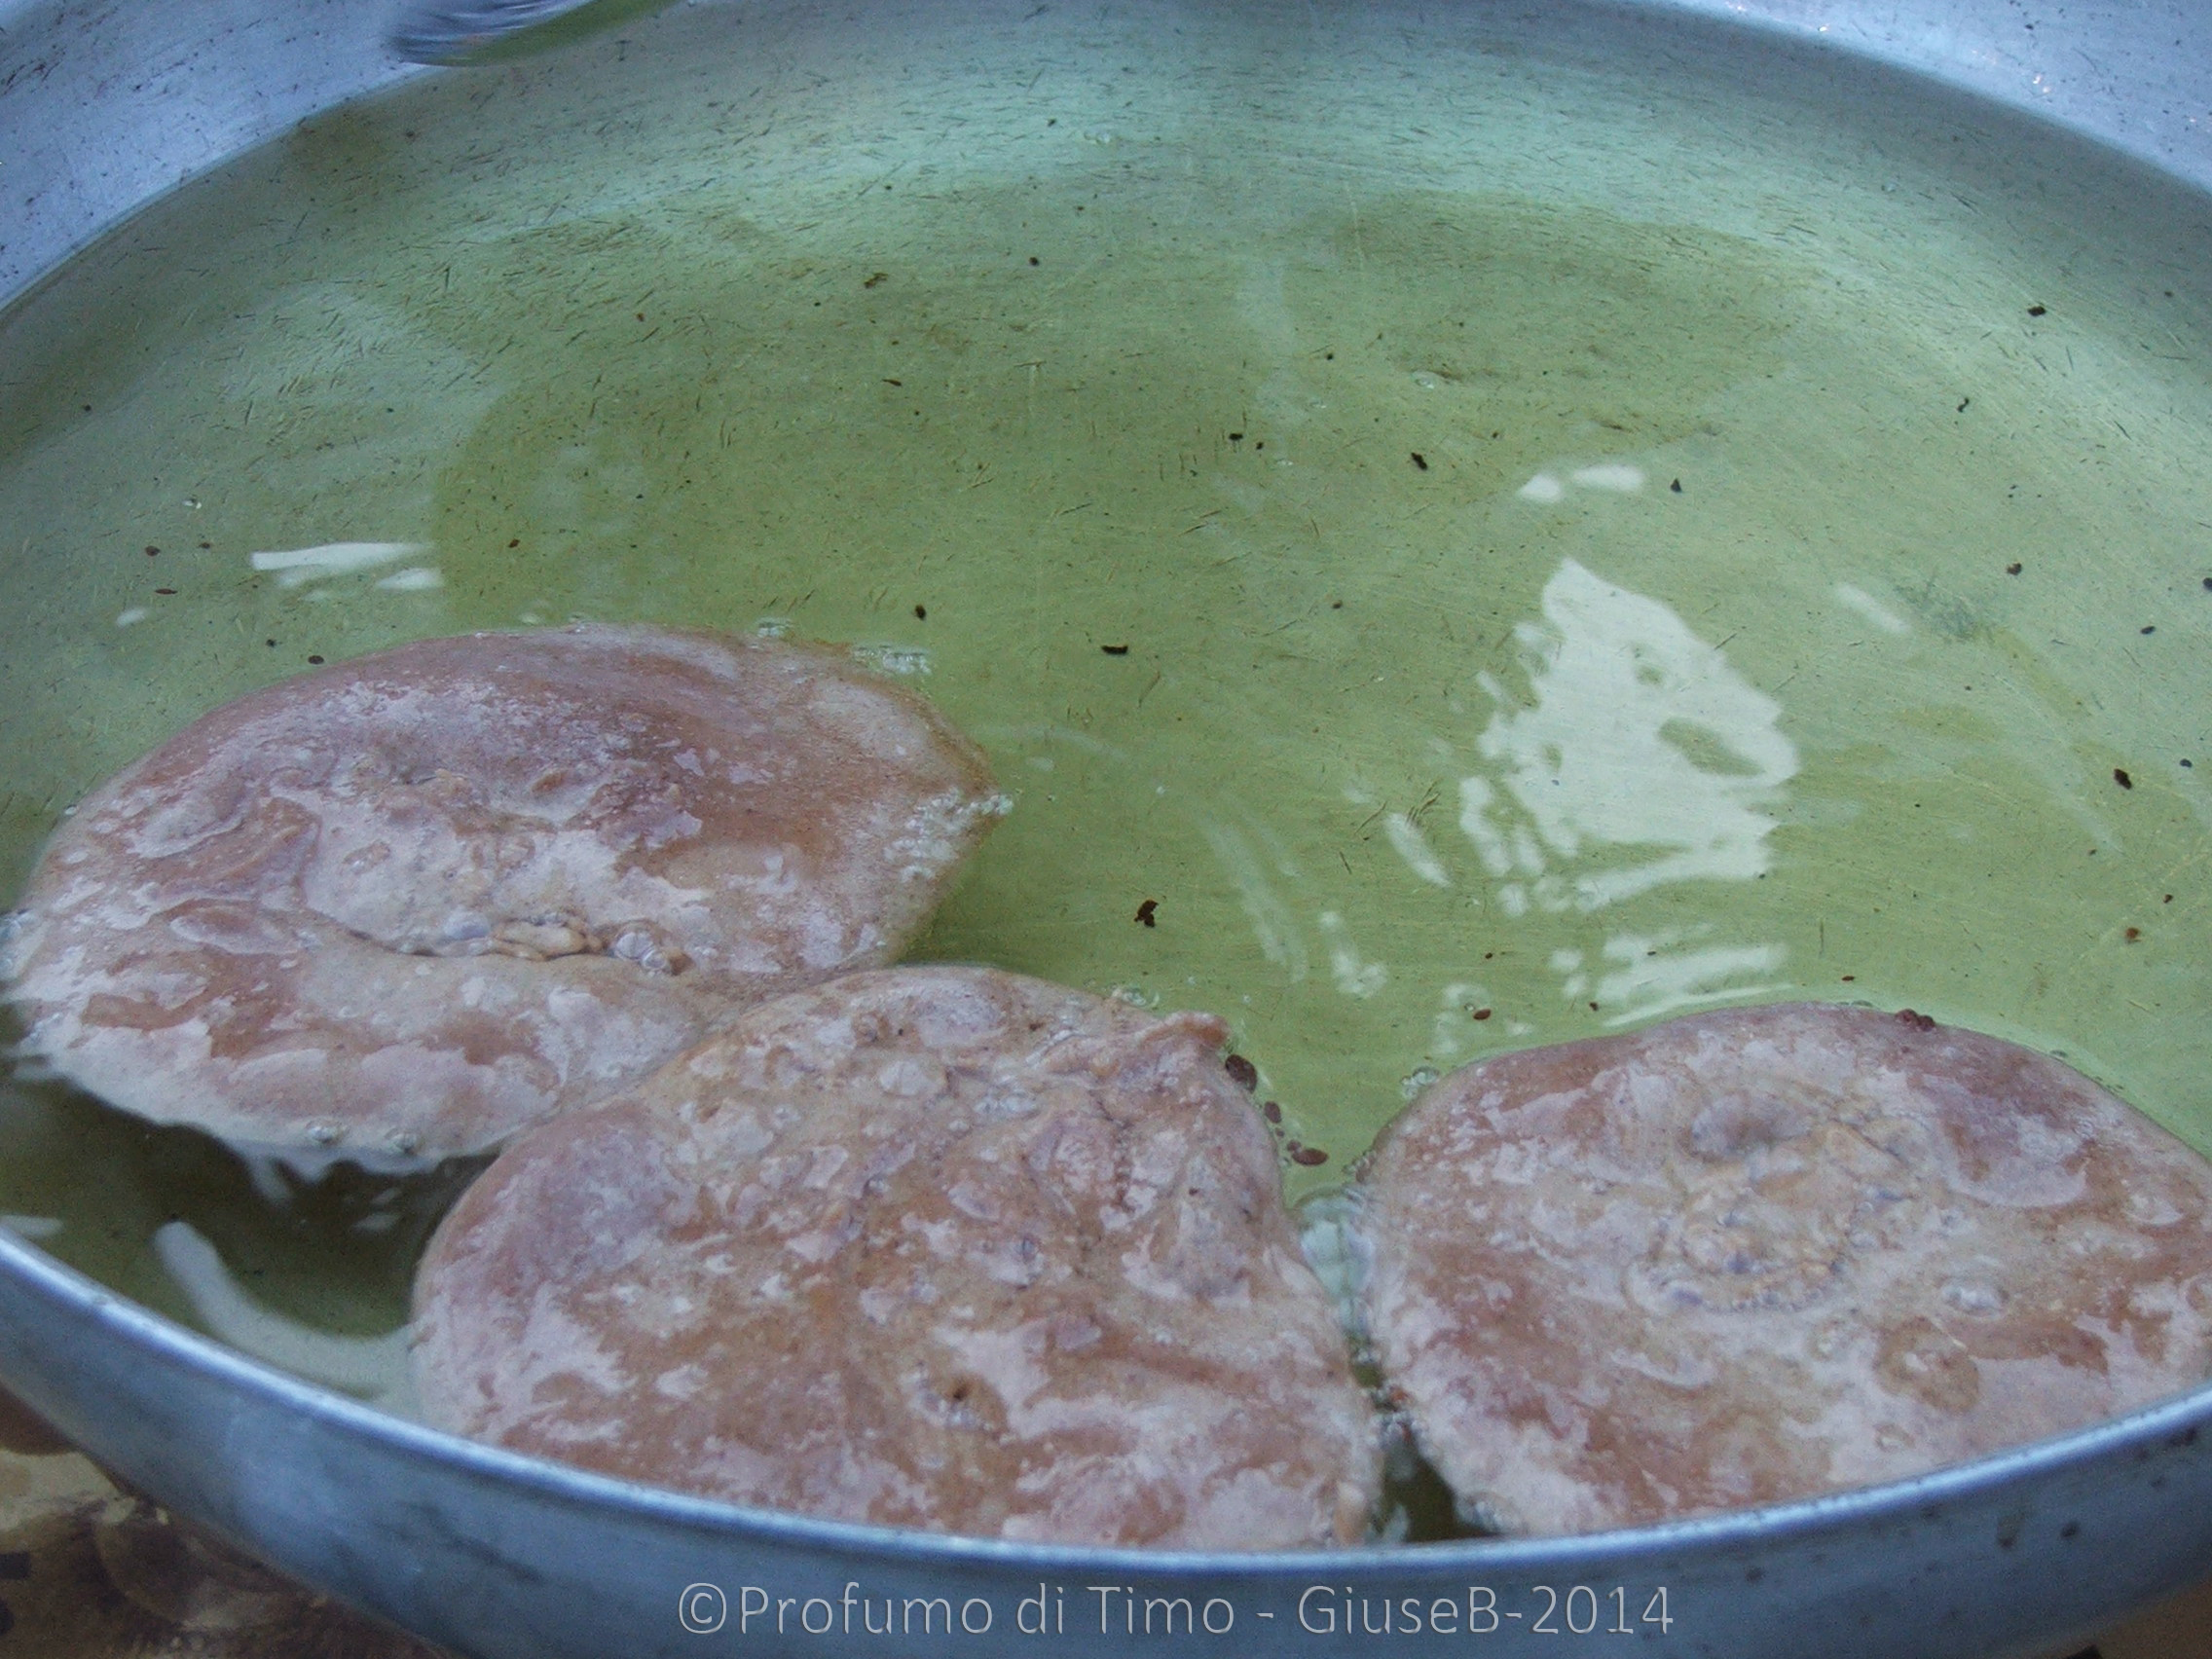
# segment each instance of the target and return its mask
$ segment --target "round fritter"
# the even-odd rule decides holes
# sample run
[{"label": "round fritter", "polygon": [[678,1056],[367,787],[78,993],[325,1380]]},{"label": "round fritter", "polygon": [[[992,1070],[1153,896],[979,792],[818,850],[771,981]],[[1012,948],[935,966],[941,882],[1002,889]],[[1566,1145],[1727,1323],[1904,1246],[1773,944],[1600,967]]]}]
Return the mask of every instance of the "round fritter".
[{"label": "round fritter", "polygon": [[751,1504],[847,1519],[1014,1539],[1195,1548],[1266,1548],[1357,1540],[1379,1481],[1373,1419],[1326,1294],[1301,1256],[1267,1130],[1222,1063],[1222,1023],[1195,1014],[1159,1018],[1081,992],[987,969],[928,967],[857,975],[758,1007],[620,1101],[538,1127],[516,1142],[458,1204],[435,1235],[418,1275],[416,1375],[426,1417],[456,1431],[615,1475]]},{"label": "round fritter", "polygon": [[829,646],[638,627],[584,627],[421,641],[277,683],[211,712],[102,787],[57,830],[34,874],[0,968],[29,1027],[27,1050],[116,1106],[241,1140],[439,1156],[484,1150],[530,1123],[617,1090],[680,1052],[741,1005],[892,958],[927,916],[954,868],[1004,809],[980,754],[927,704]]},{"label": "round fritter", "polygon": [[2097,1421],[2212,1378],[2212,1163],[2056,1060],[1911,1014],[1788,1004],[1708,1014],[1625,1036],[1526,1051],[1469,1066],[1433,1087],[1389,1129],[1363,1170],[1364,1313],[1382,1368],[1424,1450],[1465,1504],[1510,1532],[1571,1533],[1878,1483]]}]

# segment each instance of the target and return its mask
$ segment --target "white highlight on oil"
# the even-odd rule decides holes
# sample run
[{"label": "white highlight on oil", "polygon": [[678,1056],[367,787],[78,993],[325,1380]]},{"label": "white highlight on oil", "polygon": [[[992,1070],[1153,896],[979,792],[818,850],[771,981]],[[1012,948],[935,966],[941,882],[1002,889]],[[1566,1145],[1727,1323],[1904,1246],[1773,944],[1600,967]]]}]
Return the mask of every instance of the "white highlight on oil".
[{"label": "white highlight on oil", "polygon": [[251,569],[259,572],[278,571],[278,585],[286,589],[404,560],[430,551],[427,543],[396,541],[342,541],[296,549],[253,552],[248,559]]},{"label": "white highlight on oil", "polygon": [[1388,970],[1383,964],[1365,961],[1350,939],[1348,929],[1341,914],[1334,910],[1323,910],[1316,918],[1318,928],[1329,944],[1332,975],[1337,989],[1346,995],[1361,999],[1371,998],[1382,989],[1388,978]]},{"label": "white highlight on oil", "polygon": [[1885,607],[1871,595],[1853,584],[1838,582],[1832,590],[1837,601],[1885,632],[1894,635],[1902,635],[1910,632],[1910,623]]},{"label": "white highlight on oil", "polygon": [[[1800,764],[1795,745],[1778,728],[1782,706],[1739,676],[1718,648],[1702,642],[1666,604],[1607,583],[1571,559],[1564,561],[1541,595],[1543,621],[1516,627],[1528,669],[1530,707],[1497,710],[1477,744],[1494,770],[1462,779],[1460,825],[1492,875],[1506,880],[1497,897],[1505,912],[1595,910],[1673,882],[1694,879],[1748,880],[1768,870],[1772,808]],[[1554,867],[1582,861],[1596,866],[1570,878]],[[1611,851],[1625,847],[1644,854],[1622,864]]]},{"label": "white highlight on oil", "polygon": [[1606,1012],[1605,1024],[1614,1027],[1690,1009],[1784,988],[1771,977],[1779,973],[1788,952],[1780,944],[1710,946],[1676,951],[1684,935],[1672,934],[1651,938],[1624,934],[1608,939],[1603,947],[1604,958],[1622,966],[1598,977],[1593,994]]},{"label": "white highlight on oil", "polygon": [[153,1235],[155,1252],[204,1326],[219,1339],[276,1367],[404,1415],[411,1412],[412,1393],[408,1379],[408,1326],[372,1338],[339,1336],[306,1326],[254,1301],[236,1281],[213,1244],[187,1222],[171,1221]]},{"label": "white highlight on oil", "polygon": [[1578,486],[1622,494],[1632,494],[1641,490],[1647,478],[1642,468],[1627,463],[1602,463],[1579,468],[1570,474],[1571,481]]},{"label": "white highlight on oil", "polygon": [[1407,814],[1393,811],[1385,815],[1383,822],[1385,833],[1392,847],[1414,874],[1423,881],[1441,888],[1453,887],[1451,875],[1437,856],[1418,824]]},{"label": "white highlight on oil", "polygon": [[1244,836],[1234,827],[1216,822],[1202,825],[1202,832],[1235,890],[1265,960],[1284,970],[1290,983],[1306,979],[1309,965],[1307,949],[1292,912],[1272,886],[1261,862]]},{"label": "white highlight on oil", "polygon": [[1571,471],[1567,482],[1549,470],[1539,471],[1519,488],[1516,494],[1522,498],[1541,504],[1553,504],[1565,498],[1569,481],[1574,486],[1616,494],[1641,493],[1648,476],[1641,466],[1623,462],[1606,462],[1582,466]]}]

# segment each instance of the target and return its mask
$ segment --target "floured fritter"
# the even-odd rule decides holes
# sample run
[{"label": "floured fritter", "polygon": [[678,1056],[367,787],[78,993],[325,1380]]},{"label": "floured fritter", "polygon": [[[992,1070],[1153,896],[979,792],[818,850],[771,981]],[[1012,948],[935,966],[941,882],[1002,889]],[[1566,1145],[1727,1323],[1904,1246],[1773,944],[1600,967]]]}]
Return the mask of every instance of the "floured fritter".
[{"label": "floured fritter", "polygon": [[2212,1163],[2056,1060],[1914,1014],[1798,1004],[1704,1014],[1626,1036],[1524,1051],[1466,1067],[1432,1088],[1389,1129],[1363,1170],[1364,1313],[1382,1368],[1425,1452],[1465,1504],[1509,1532],[1573,1533],[1878,1483],[2092,1423],[2212,1378]]},{"label": "floured fritter", "polygon": [[1357,1540],[1380,1478],[1372,1419],[1327,1296],[1300,1254],[1269,1132],[1223,1064],[1221,1021],[1193,1014],[1161,1018],[1074,990],[983,968],[925,967],[857,975],[758,1007],[620,1101],[543,1125],[518,1140],[454,1208],[434,1238],[417,1278],[417,1382],[428,1419],[455,1431],[624,1477],[763,1507],[1013,1539],[1189,1548],[1266,1548]]},{"label": "floured fritter", "polygon": [[620,1089],[683,1050],[744,1004],[895,957],[1003,807],[980,753],[926,703],[830,646],[641,627],[583,627],[422,641],[282,682],[214,711],[103,786],[57,830],[32,879],[1,967],[29,1028],[27,1050],[114,1105],[240,1140],[443,1156],[488,1149],[523,1125]]}]

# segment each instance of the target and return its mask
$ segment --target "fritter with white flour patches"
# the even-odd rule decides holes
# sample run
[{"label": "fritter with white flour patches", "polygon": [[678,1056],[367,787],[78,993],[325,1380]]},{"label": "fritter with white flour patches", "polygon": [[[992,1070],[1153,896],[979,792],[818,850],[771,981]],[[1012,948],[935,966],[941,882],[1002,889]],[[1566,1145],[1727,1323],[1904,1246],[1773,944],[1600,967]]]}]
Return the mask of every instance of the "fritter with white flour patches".
[{"label": "fritter with white flour patches", "polygon": [[247,1142],[433,1157],[486,1150],[527,1124],[604,1096],[645,1076],[749,1003],[896,956],[1004,806],[979,753],[926,703],[831,647],[642,627],[583,627],[422,641],[275,684],[212,712],[95,792],[55,834],[33,877],[1,969],[29,1026],[27,1050],[114,1105]]},{"label": "fritter with white flour patches", "polygon": [[1270,1135],[1219,1053],[1226,1027],[1207,1015],[1156,1016],[1078,991],[983,968],[928,967],[857,975],[761,1006],[621,1101],[541,1126],[516,1142],[455,1207],[432,1241],[417,1280],[417,1382],[429,1419],[462,1433],[627,1478],[782,1510],[1014,1540],[1256,1550],[1360,1538],[1380,1476],[1373,1419],[1326,1294],[1299,1252]]},{"label": "fritter with white flour patches", "polygon": [[1880,1483],[2099,1421],[2212,1378],[2212,1163],[2062,1064],[2022,1048],[1905,1014],[1800,1004],[1704,1014],[1631,1035],[1514,1052],[1465,1068],[1430,1088],[1388,1131],[1364,1168],[1365,1315],[1382,1370],[1426,1453],[1464,1503],[1509,1532],[1581,1532]]}]

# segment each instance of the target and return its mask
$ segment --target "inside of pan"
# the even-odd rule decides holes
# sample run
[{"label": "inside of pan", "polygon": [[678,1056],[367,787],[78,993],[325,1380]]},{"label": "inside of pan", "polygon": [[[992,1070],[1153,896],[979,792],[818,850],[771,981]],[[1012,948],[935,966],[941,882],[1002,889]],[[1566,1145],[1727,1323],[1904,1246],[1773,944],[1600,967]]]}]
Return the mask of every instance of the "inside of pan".
[{"label": "inside of pan", "polygon": [[[1421,7],[1127,4],[1103,11],[881,4],[847,17],[782,1],[682,9],[554,57],[424,81],[327,115],[154,203],[0,318],[0,519],[11,604],[0,610],[0,897],[15,891],[74,798],[209,706],[310,665],[421,636],[594,618],[761,629],[864,644],[980,740],[1017,803],[918,949],[1229,1017],[1280,1113],[1290,1192],[1321,1196],[1426,1080],[1480,1055],[1739,1001],[1815,998],[1910,1007],[2056,1053],[2211,1152],[2202,1057],[2212,735],[2210,239],[2184,190],[2048,129],[1849,60],[1696,25],[1564,10],[1530,24]],[[26,1071],[0,1085],[0,1215],[117,1289],[303,1374],[405,1411],[402,1325],[414,1255],[472,1166],[401,1177],[341,1165],[316,1176],[130,1118]]]}]

